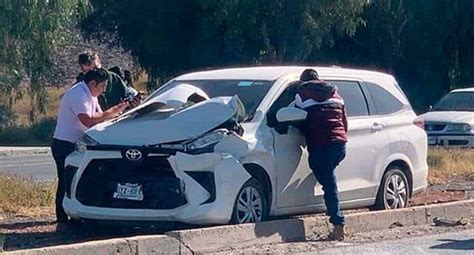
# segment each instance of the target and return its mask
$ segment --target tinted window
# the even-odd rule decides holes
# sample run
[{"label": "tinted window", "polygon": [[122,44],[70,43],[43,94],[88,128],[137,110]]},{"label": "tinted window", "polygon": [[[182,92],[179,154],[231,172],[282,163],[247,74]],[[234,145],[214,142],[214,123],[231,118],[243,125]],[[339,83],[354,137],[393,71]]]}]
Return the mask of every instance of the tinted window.
[{"label": "tinted window", "polygon": [[339,93],[344,100],[347,114],[349,117],[362,116],[368,116],[369,114],[367,105],[366,100],[358,83],[349,81],[332,81],[332,83],[336,85]]},{"label": "tinted window", "polygon": [[372,83],[366,83],[368,90],[371,95],[375,107],[378,114],[389,114],[394,113],[399,111],[403,108],[403,104],[396,98],[390,93],[380,86]]},{"label": "tinted window", "polygon": [[447,94],[442,100],[441,98],[440,102],[433,108],[433,111],[474,111],[474,93],[470,92],[455,92]]},{"label": "tinted window", "polygon": [[292,84],[291,83],[280,96],[272,105],[268,111],[267,114],[267,122],[268,126],[272,127],[276,127],[279,123],[276,119],[276,115],[277,111],[284,107],[286,107],[290,105],[294,100],[297,92],[297,85],[301,83],[297,81]]}]

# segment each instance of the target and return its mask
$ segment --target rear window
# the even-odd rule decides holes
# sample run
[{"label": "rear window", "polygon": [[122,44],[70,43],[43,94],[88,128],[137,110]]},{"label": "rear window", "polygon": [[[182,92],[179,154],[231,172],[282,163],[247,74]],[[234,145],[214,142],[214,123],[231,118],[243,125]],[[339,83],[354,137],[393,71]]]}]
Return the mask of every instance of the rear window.
[{"label": "rear window", "polygon": [[403,103],[398,100],[398,99],[385,89],[378,85],[373,83],[367,82],[367,88],[372,98],[375,107],[376,113],[381,115],[386,114],[390,114],[395,113],[399,111],[404,107]]},{"label": "rear window", "polygon": [[353,117],[368,116],[369,113],[366,100],[358,82],[352,81],[330,81],[338,87],[338,92],[344,100],[345,104],[346,112],[349,117]]}]

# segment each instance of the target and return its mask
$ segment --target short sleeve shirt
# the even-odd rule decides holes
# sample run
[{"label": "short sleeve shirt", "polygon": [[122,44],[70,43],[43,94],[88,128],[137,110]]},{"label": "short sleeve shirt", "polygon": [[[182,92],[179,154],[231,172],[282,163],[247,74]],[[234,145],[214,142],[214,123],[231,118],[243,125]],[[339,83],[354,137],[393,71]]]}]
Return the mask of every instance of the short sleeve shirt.
[{"label": "short sleeve shirt", "polygon": [[55,130],[53,138],[73,143],[83,135],[87,127],[82,124],[78,117],[79,114],[86,114],[91,117],[93,117],[102,112],[97,97],[92,96],[88,87],[82,80],[76,84],[65,93],[61,101]]}]

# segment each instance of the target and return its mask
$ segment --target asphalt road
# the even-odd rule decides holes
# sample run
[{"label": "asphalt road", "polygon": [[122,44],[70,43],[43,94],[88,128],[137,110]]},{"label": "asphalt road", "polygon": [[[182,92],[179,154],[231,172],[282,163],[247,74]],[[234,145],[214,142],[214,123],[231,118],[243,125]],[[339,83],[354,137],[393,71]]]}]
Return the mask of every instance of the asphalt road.
[{"label": "asphalt road", "polygon": [[411,254],[474,254],[474,229],[466,230],[465,231],[441,234],[442,235],[431,235],[402,240],[377,242],[377,243],[359,245],[334,248],[318,252],[310,253],[311,254],[323,254],[327,255],[340,254],[398,254],[402,255]]},{"label": "asphalt road", "polygon": [[22,155],[16,155],[0,156],[0,174],[12,174],[25,177],[31,177],[35,180],[43,181],[46,180],[53,180],[56,176],[56,167],[53,159],[51,154],[24,154]]}]

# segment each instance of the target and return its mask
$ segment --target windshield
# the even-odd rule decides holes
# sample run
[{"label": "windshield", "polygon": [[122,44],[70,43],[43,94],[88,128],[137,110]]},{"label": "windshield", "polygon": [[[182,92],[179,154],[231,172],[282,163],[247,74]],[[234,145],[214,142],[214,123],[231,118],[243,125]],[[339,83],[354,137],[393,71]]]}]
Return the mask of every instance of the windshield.
[{"label": "windshield", "polygon": [[474,111],[474,92],[454,92],[448,94],[440,100],[438,104],[433,108],[433,111]]},{"label": "windshield", "polygon": [[247,120],[251,118],[259,105],[273,84],[273,81],[266,81],[256,80],[252,81],[248,80],[189,80],[185,81],[174,81],[157,90],[146,99],[146,101],[164,94],[172,92],[171,90],[184,84],[188,84],[198,88],[201,90],[210,98],[225,96],[232,96],[237,95],[242,102],[245,108],[246,116]]}]

